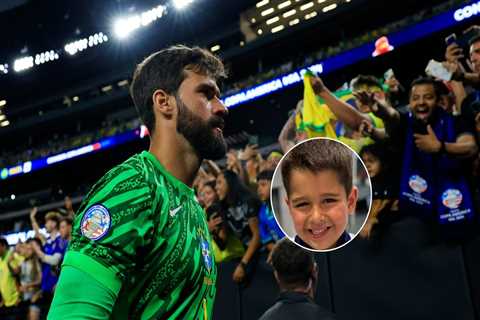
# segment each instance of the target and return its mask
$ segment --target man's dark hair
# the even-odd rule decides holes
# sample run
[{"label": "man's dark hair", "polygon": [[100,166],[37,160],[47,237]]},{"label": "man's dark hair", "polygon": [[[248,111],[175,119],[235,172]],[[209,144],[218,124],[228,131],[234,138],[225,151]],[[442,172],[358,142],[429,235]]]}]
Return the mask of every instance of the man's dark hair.
[{"label": "man's dark hair", "polygon": [[311,276],[314,265],[314,254],[298,246],[288,239],[284,238],[275,245],[272,254],[272,265],[274,270],[276,271],[280,287],[285,290],[292,290],[301,287],[306,287]]},{"label": "man's dark hair", "polygon": [[469,47],[476,43],[477,42],[479,42],[480,40],[480,34],[479,34],[477,35],[476,35],[470,39],[468,43],[469,45]]},{"label": "man's dark hair", "polygon": [[395,161],[391,156],[390,151],[385,143],[379,142],[365,146],[360,150],[359,154],[362,158],[366,154],[370,154],[379,160],[381,164],[381,173],[386,173],[387,169],[391,167],[391,163]]},{"label": "man's dark hair", "polygon": [[216,180],[211,180],[206,182],[205,181],[204,186],[208,186],[212,188],[214,190],[215,190],[216,182]]},{"label": "man's dark hair", "polygon": [[0,237],[0,245],[1,245],[7,248],[9,247],[8,241],[3,237]]},{"label": "man's dark hair", "polygon": [[434,89],[437,99],[440,97],[440,87],[438,83],[438,80],[436,80],[433,78],[431,77],[421,76],[413,80],[413,81],[410,86],[410,94],[408,95],[411,95],[413,87],[415,86],[422,85],[432,85]]},{"label": "man's dark hair", "polygon": [[375,76],[371,75],[359,75],[350,81],[350,86],[353,91],[360,89],[363,86],[373,87],[377,87],[383,91],[383,88],[380,82]]},{"label": "man's dark hair", "polygon": [[362,148],[358,154],[362,157],[363,157],[363,155],[367,153],[372,155],[376,158],[379,159],[382,164],[383,165],[385,161],[386,161],[390,160],[388,151],[387,147],[384,143],[380,142],[370,144],[362,147]]},{"label": "man's dark hair", "polygon": [[39,246],[41,248],[43,246],[41,240],[38,238],[30,238],[28,239],[27,239],[26,243],[36,242]]},{"label": "man's dark hair", "polygon": [[61,222],[65,222],[69,225],[72,226],[73,224],[73,219],[69,217],[63,217],[60,220],[60,224]]},{"label": "man's dark hair", "polygon": [[267,180],[271,181],[273,179],[274,171],[272,170],[262,170],[257,176],[257,181],[263,180]]},{"label": "man's dark hair", "polygon": [[353,186],[352,175],[352,152],[345,146],[339,142],[328,139],[313,139],[300,144],[293,148],[282,161],[281,167],[282,177],[287,194],[290,194],[290,178],[293,170],[307,170],[316,173],[327,170],[333,170],[337,175],[339,181],[344,187],[348,198]]},{"label": "man's dark hair", "polygon": [[152,97],[156,90],[161,89],[171,95],[176,95],[177,91],[179,87],[186,77],[187,70],[211,77],[216,80],[226,77],[225,70],[222,61],[207,50],[197,47],[190,48],[182,45],[176,45],[157,52],[144,59],[136,68],[130,88],[130,94],[140,117],[151,133],[153,133],[155,126],[155,120]]}]

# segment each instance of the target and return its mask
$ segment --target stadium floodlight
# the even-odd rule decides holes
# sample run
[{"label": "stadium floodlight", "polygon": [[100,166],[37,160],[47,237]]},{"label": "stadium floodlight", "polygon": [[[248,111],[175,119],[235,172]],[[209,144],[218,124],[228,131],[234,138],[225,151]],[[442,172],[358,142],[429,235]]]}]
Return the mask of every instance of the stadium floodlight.
[{"label": "stadium floodlight", "polygon": [[4,127],[9,125],[11,123],[7,120],[0,122],[0,127]]},{"label": "stadium floodlight", "polygon": [[335,3],[330,5],[329,5],[323,8],[322,11],[325,13],[333,10],[337,8],[337,4]]},{"label": "stadium floodlight", "polygon": [[[91,35],[87,38],[80,39],[76,41],[69,43],[64,47],[65,51],[71,55],[75,55],[75,54],[84,50],[88,48],[88,47],[92,47],[108,41],[108,37],[104,34],[100,32],[93,35]],[[50,55],[50,59],[52,59],[51,57]]]},{"label": "stadium floodlight", "polygon": [[15,60],[14,63],[14,71],[19,72],[26,70],[33,67],[34,65],[34,58],[31,56],[26,56],[28,57],[23,57]]},{"label": "stadium floodlight", "polygon": [[3,74],[7,74],[8,72],[8,64],[0,64],[0,74],[3,73]]},{"label": "stadium floodlight", "polygon": [[6,105],[7,103],[7,101],[5,100],[0,100],[0,107],[2,107]]},{"label": "stadium floodlight", "polygon": [[2,121],[6,119],[6,116],[4,114],[0,114],[0,121]]},{"label": "stadium floodlight", "polygon": [[188,6],[194,1],[192,0],[173,0],[173,6],[178,10],[182,10]]},{"label": "stadium floodlight", "polygon": [[284,26],[282,25],[278,25],[280,26],[277,26],[271,29],[271,32],[274,33],[278,32],[284,29]]},{"label": "stadium floodlight", "polygon": [[312,0],[311,2],[309,2],[300,6],[300,10],[303,11],[304,11],[314,6],[314,4]]},{"label": "stadium floodlight", "polygon": [[[164,5],[160,5],[152,9],[135,15],[127,17],[119,18],[115,21],[114,26],[114,32],[117,37],[121,39],[124,39],[130,35],[134,31],[140,28],[148,25],[162,17],[166,14],[166,8]],[[103,37],[103,41],[106,41],[104,36],[100,36],[97,40],[99,43]],[[92,39],[92,42],[95,42],[95,39]]]},{"label": "stadium floodlight", "polygon": [[11,198],[10,196],[11,200],[15,200],[16,197],[15,194],[11,194]]},{"label": "stadium floodlight", "polygon": [[44,52],[35,55],[35,64],[38,65],[42,64],[46,62],[53,61],[59,59],[59,55],[53,50],[51,50],[49,51]]},{"label": "stadium floodlight", "polygon": [[141,20],[139,16],[131,16],[133,17],[125,18],[121,18],[115,21],[114,28],[115,33],[118,38],[123,39],[129,36],[131,32],[139,28],[141,24]]}]

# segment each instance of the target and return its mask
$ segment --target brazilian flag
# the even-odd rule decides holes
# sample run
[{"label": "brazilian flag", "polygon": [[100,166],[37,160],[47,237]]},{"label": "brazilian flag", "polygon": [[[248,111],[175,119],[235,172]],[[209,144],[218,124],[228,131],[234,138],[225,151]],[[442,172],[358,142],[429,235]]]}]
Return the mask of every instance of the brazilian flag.
[{"label": "brazilian flag", "polygon": [[[321,98],[316,96],[311,85],[309,78],[315,76],[309,71],[307,71],[304,76],[304,96],[302,113],[297,113],[296,118],[296,124],[297,130],[307,132],[308,138],[317,137],[326,137],[334,139],[338,139],[335,129],[335,125],[334,123],[337,119],[330,109]],[[350,90],[340,90],[333,93],[336,97],[346,102],[354,98]]]}]

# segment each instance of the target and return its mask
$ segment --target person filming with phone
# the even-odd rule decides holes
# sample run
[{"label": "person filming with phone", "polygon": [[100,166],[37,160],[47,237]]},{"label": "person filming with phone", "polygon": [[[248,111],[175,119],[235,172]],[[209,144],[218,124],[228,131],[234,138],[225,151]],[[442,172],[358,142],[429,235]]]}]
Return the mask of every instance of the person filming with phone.
[{"label": "person filming with phone", "polygon": [[471,228],[475,212],[471,180],[466,179],[470,174],[468,170],[473,157],[478,153],[478,147],[474,137],[474,133],[464,121],[464,117],[455,117],[439,107],[439,85],[438,81],[428,77],[420,77],[411,83],[409,98],[409,107],[407,112],[401,112],[378,101],[374,95],[362,95],[363,103],[371,105],[377,116],[383,119],[392,146],[397,146],[398,157],[402,160],[400,187],[400,208],[402,212],[407,212],[437,223],[442,226],[455,225],[452,229],[465,231],[464,227]]}]

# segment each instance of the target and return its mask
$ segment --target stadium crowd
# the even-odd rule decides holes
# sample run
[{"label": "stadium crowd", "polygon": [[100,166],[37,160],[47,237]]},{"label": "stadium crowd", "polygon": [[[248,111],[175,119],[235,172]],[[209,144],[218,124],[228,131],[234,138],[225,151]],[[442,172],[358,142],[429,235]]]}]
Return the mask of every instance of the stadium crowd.
[{"label": "stadium crowd", "polygon": [[[280,66],[265,71],[261,71],[242,80],[226,84],[224,96],[232,95],[243,89],[260,84],[275,77],[288,73],[311,64],[316,61],[328,58],[340,53],[376,40],[384,34],[389,34],[445,11],[456,5],[460,4],[463,0],[451,0],[426,10],[423,10],[417,13],[374,30],[369,31],[355,38],[341,41],[332,46],[307,54],[301,53],[296,57],[285,57],[288,61]],[[100,129],[84,129],[81,122],[77,122],[75,132],[70,134],[56,133],[46,139],[39,140],[37,136],[30,136],[23,145],[17,145],[14,150],[2,150],[0,158],[0,168],[16,165],[30,160],[48,156],[95,142],[101,139],[125,132],[136,128],[140,125],[140,121],[136,118],[128,121],[121,121],[106,119],[100,125]],[[72,100],[64,96],[64,100],[60,107],[72,107]],[[66,98],[69,103],[64,102]]]},{"label": "stadium crowd", "polygon": [[[261,153],[257,145],[248,145],[242,150],[229,150],[225,161],[204,163],[194,183],[194,187],[199,202],[203,207],[214,242],[215,261],[219,264],[235,261],[236,267],[231,275],[231,282],[246,283],[254,274],[256,265],[262,253],[268,260],[275,243],[284,237],[274,219],[270,202],[270,187],[274,171],[283,154],[296,144],[310,137],[323,136],[339,139],[359,152],[371,177],[373,189],[373,203],[367,223],[360,236],[374,238],[377,230],[405,215],[415,216],[438,228],[440,236],[452,241],[461,241],[478,231],[478,211],[480,195],[480,93],[480,27],[473,26],[478,35],[470,39],[468,52],[454,43],[447,47],[443,67],[451,73],[452,80],[444,80],[425,75],[419,77],[408,86],[402,85],[393,72],[388,72],[381,78],[371,75],[360,75],[351,80],[348,90],[331,92],[321,78],[314,74],[305,74],[305,94],[291,115],[279,136],[279,148],[266,154]],[[1,319],[23,319],[28,312],[28,319],[38,319],[45,315],[52,297],[60,269],[62,257],[68,244],[74,212],[70,204],[66,214],[51,211],[45,215],[46,236],[40,232],[35,207],[31,212],[31,222],[36,237],[19,244],[11,251],[6,240],[0,238],[0,291],[2,298],[0,313]],[[469,64],[463,63],[466,56]]]}]

